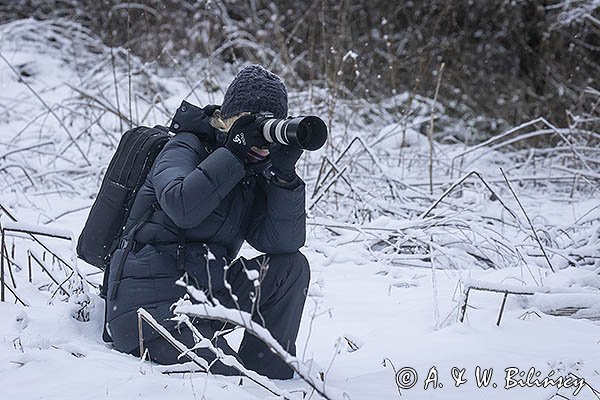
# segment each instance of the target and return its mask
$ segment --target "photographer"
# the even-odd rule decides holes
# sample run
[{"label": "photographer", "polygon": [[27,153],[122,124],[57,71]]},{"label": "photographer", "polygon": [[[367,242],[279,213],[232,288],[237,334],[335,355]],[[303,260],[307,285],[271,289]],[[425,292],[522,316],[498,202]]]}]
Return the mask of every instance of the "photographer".
[{"label": "photographer", "polygon": [[[187,290],[174,284],[181,276],[224,306],[252,313],[253,319],[268,329],[276,340],[291,354],[295,354],[295,344],[310,276],[308,261],[298,250],[305,243],[305,184],[295,173],[295,165],[302,153],[301,148],[268,143],[260,133],[256,113],[267,112],[280,119],[287,118],[287,90],[280,78],[258,65],[251,65],[241,70],[227,89],[222,106],[210,106],[200,109],[183,102],[170,128],[177,133],[165,146],[137,195],[126,227],[134,226],[151,210],[145,223],[136,231],[133,248],[124,261],[121,276],[114,271],[124,254],[123,249],[117,249],[112,258],[109,278],[107,306],[107,328],[117,350],[139,356],[137,309],[143,306],[180,341],[190,348],[195,344],[188,327],[175,325],[171,307]],[[293,371],[260,341],[246,332],[237,355],[222,338],[214,343],[229,354],[236,355],[246,367],[271,378],[286,379],[292,377]],[[163,364],[177,363],[179,353],[153,329],[144,326],[144,344],[151,360]],[[215,321],[197,320],[193,322],[204,336],[209,338],[224,325]],[[244,240],[264,254],[252,259],[235,258]],[[212,373],[239,374],[232,368],[217,362],[211,366]],[[256,288],[246,270],[260,271],[259,284]],[[195,351],[210,362],[215,357],[205,349]],[[235,300],[225,286],[225,279],[230,284]]]}]

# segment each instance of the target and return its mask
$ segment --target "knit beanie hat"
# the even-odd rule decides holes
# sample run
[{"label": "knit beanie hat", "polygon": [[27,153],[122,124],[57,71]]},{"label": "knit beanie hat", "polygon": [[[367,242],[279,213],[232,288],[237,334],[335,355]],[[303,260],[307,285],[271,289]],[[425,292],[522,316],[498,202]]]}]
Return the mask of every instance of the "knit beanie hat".
[{"label": "knit beanie hat", "polygon": [[240,70],[226,91],[221,108],[221,117],[228,118],[243,112],[249,112],[253,113],[264,112],[269,112],[273,114],[275,118],[283,119],[287,117],[288,110],[287,97],[287,90],[281,78],[259,65],[251,65]]}]

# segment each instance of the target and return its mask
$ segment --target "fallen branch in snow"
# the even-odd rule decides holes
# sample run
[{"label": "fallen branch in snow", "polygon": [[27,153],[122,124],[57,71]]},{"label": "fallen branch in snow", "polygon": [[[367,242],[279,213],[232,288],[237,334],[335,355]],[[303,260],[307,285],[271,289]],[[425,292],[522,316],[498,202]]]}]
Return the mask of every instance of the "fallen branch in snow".
[{"label": "fallen branch in snow", "polygon": [[75,239],[72,231],[58,228],[53,228],[45,226],[34,225],[21,223],[17,222],[7,221],[2,223],[2,227],[5,231],[9,231],[19,233],[24,233],[30,235],[38,235],[67,240],[71,241]]},{"label": "fallen branch in snow", "polygon": [[591,304],[596,304],[600,298],[600,292],[592,291],[583,291],[580,289],[557,287],[549,287],[521,286],[478,281],[474,280],[464,281],[462,293],[458,306],[459,314],[459,320],[462,324],[466,315],[466,310],[468,305],[469,293],[473,290],[500,293],[504,294],[497,321],[497,325],[499,326],[508,294],[532,296],[538,294],[549,294],[560,295],[565,294],[586,296],[588,299],[590,295],[599,298],[596,300],[591,300]]}]

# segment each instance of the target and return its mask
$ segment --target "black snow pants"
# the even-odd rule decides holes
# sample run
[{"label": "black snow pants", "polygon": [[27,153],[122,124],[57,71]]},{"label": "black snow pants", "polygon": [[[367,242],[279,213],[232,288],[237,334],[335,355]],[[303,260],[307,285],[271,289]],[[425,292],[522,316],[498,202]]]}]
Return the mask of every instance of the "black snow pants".
[{"label": "black snow pants", "polygon": [[[290,254],[266,254],[247,260],[242,257],[233,262],[227,273],[227,279],[237,300],[233,300],[228,289],[211,293],[221,304],[229,308],[238,308],[249,313],[253,312],[253,320],[267,328],[275,339],[292,355],[296,354],[296,341],[310,277],[308,261],[303,254],[298,251]],[[293,377],[293,371],[261,341],[246,331],[237,354],[229,346],[223,338],[214,343],[227,354],[237,357],[245,367],[268,377],[276,379],[287,379]],[[144,343],[152,360],[161,364],[171,364],[189,361],[185,356],[178,360],[179,353],[162,336]],[[210,339],[215,331],[223,326],[223,322],[202,320],[195,320],[194,324],[204,336]],[[186,326],[171,331],[175,338],[190,348],[194,345],[192,333]],[[227,375],[238,375],[237,371],[217,361],[211,365],[210,372]],[[265,264],[269,267],[262,272],[260,285],[258,291],[243,269],[260,271]],[[209,350],[202,349],[195,352],[210,362],[215,358]],[[252,297],[259,295],[253,310]],[[140,349],[135,349],[132,353],[138,355]]]}]

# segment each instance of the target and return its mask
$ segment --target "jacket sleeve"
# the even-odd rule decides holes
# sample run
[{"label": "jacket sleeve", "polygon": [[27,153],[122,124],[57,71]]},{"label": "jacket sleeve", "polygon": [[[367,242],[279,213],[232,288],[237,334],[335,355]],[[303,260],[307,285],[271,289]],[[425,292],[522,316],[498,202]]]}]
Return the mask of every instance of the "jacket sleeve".
[{"label": "jacket sleeve", "polygon": [[178,133],[165,146],[155,161],[153,168],[152,179],[158,201],[162,209],[173,222],[181,228],[185,229],[197,226],[216,208],[221,201],[244,176],[245,172],[243,164],[228,150],[220,147],[208,155],[197,137],[190,133]]},{"label": "jacket sleeve", "polygon": [[305,191],[305,183],[298,178],[300,183],[293,189],[278,186],[272,182],[264,185],[257,195],[245,238],[248,243],[258,251],[274,254],[283,253],[291,253],[300,249],[305,244],[306,232]]}]

